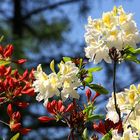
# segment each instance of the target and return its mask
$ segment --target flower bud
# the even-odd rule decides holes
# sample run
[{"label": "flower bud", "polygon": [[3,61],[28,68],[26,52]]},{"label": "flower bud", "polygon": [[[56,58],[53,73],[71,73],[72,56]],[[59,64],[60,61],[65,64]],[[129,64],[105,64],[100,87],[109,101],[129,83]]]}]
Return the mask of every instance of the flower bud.
[{"label": "flower bud", "polygon": [[90,99],[92,93],[90,89],[88,88],[86,91],[87,100],[89,103]]},{"label": "flower bud", "polygon": [[17,61],[18,64],[22,64],[26,62],[28,60],[24,59],[21,59]]},{"label": "flower bud", "polygon": [[93,103],[97,97],[101,95],[97,92],[96,93],[93,97],[92,100]]}]

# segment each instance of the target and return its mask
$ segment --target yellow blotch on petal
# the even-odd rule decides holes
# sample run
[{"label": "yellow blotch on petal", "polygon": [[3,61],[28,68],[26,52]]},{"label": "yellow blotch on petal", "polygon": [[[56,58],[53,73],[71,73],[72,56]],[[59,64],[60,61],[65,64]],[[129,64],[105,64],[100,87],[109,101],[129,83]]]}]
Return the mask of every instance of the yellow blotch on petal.
[{"label": "yellow blotch on petal", "polygon": [[134,91],[130,91],[128,94],[128,98],[130,103],[133,104],[135,102],[135,98],[136,94]]}]

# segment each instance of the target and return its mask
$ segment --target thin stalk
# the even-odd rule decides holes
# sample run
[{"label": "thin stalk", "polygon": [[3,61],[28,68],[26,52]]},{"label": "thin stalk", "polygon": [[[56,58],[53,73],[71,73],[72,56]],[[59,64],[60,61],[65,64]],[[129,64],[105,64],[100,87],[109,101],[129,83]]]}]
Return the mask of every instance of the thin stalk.
[{"label": "thin stalk", "polygon": [[72,140],[74,140],[74,137],[73,130],[72,128],[68,137],[68,140],[70,140],[72,137]]},{"label": "thin stalk", "polygon": [[117,61],[114,60],[113,71],[113,91],[114,101],[115,109],[119,117],[119,122],[121,119],[121,115],[120,110],[117,103],[116,92],[116,71]]},{"label": "thin stalk", "polygon": [[134,107],[133,106],[129,113],[124,123],[126,123],[129,118],[131,114],[135,109],[136,107],[140,102],[140,99]]},{"label": "thin stalk", "polygon": [[8,126],[9,126],[9,124],[1,120],[0,119],[0,123],[2,123]]},{"label": "thin stalk", "polygon": [[134,108],[132,108],[129,113],[124,123],[126,123],[129,118],[131,114],[134,110]]}]

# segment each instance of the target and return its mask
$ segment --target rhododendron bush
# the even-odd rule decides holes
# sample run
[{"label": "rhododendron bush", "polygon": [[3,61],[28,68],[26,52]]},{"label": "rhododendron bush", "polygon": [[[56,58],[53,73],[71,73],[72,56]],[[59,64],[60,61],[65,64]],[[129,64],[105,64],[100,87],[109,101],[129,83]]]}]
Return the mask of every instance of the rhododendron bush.
[{"label": "rhododendron bush", "polygon": [[[14,48],[12,45],[0,46],[0,107],[6,106],[8,111],[2,112],[7,114],[9,120],[5,121],[5,119],[0,116],[0,122],[7,126],[15,134],[11,139],[17,140],[20,135],[24,135],[31,132],[33,128],[25,128],[22,124],[21,120],[22,116],[21,110],[31,105],[21,97],[25,96],[33,98],[36,98],[36,102],[41,102],[46,110],[49,114],[45,116],[41,116],[37,119],[42,123],[47,123],[53,121],[59,122],[61,121],[69,126],[70,132],[67,140],[75,140],[79,139],[88,140],[140,140],[140,84],[136,85],[130,85],[129,88],[117,93],[116,88],[116,81],[117,65],[121,65],[121,62],[126,61],[131,61],[135,63],[140,64],[138,57],[140,50],[137,45],[140,43],[140,35],[132,13],[126,13],[121,6],[119,7],[114,7],[112,11],[104,13],[100,19],[96,19],[88,18],[88,23],[85,28],[86,29],[85,36],[86,45],[85,50],[85,58],[77,58],[63,57],[60,63],[56,64],[53,59],[50,64],[51,73],[45,73],[40,63],[36,69],[31,71],[25,70],[22,74],[14,67],[17,65],[21,65],[27,61],[24,59],[14,60],[12,56]],[[100,63],[102,60],[113,66],[112,83],[113,92],[111,93],[101,85],[94,82],[93,77],[98,70],[99,72],[103,68],[96,66],[98,67],[86,68],[90,61],[96,64]],[[100,96],[105,96],[110,93],[110,97],[106,106],[106,113],[105,115],[99,112],[95,113],[98,108],[96,104],[96,99]],[[85,92],[86,102],[84,104],[80,102],[80,96],[83,91]]]}]

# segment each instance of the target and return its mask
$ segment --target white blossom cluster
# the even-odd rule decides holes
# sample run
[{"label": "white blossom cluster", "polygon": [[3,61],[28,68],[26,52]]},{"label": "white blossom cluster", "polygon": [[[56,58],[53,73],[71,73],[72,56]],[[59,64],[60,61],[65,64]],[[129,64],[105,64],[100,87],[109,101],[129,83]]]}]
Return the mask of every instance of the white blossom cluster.
[{"label": "white blossom cluster", "polygon": [[[140,83],[137,88],[135,85],[131,85],[130,88],[131,89],[126,89],[122,92],[117,93],[116,95],[118,107],[120,108],[122,120],[123,120],[123,124],[124,132],[122,137],[118,135],[116,131],[114,129],[113,134],[113,140],[126,140],[125,138],[127,137],[128,140],[138,140],[139,137],[140,139]],[[109,97],[109,101],[106,107],[107,107],[107,112],[106,119],[109,119],[115,123],[117,123],[119,121],[119,117],[117,113],[116,112],[114,102],[114,100],[112,96],[110,99]]]},{"label": "white blossom cluster", "polygon": [[[51,74],[48,75],[44,72],[43,71],[41,65],[38,65],[37,69],[38,70],[34,72],[35,79],[36,79],[33,84],[35,91],[39,94],[36,96],[36,100],[39,101],[40,101],[44,100],[44,104],[45,106],[48,101],[48,98],[50,98],[56,95],[61,97],[64,102],[69,96],[73,98],[79,99],[79,95],[76,90],[80,85],[81,84],[79,78],[78,80],[77,74],[79,71],[78,67],[74,66],[76,65],[70,61],[66,61],[68,62],[61,62],[59,65],[59,71],[57,74],[54,70]],[[52,69],[54,69],[53,67]]]},{"label": "white blossom cluster", "polygon": [[98,19],[92,19],[90,16],[88,19],[88,23],[85,28],[86,28],[85,39],[87,46],[85,49],[85,53],[86,57],[90,59],[90,61],[94,61],[95,65],[103,60],[104,60],[108,63],[111,63],[111,59],[109,55],[109,48],[110,50],[113,46],[114,47],[120,51],[124,49],[127,45],[131,45],[129,46],[136,48],[136,46],[140,41],[140,35],[135,22],[133,19],[133,14],[131,13],[126,13],[121,6],[118,8],[114,7],[114,9],[113,10],[109,12],[103,13],[102,18]]}]

